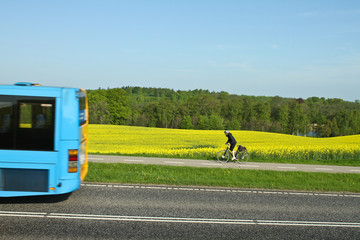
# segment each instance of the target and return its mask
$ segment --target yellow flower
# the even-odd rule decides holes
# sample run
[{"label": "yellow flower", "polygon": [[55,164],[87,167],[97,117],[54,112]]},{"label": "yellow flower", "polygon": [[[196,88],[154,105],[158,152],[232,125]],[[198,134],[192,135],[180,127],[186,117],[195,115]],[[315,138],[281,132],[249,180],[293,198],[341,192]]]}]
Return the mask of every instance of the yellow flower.
[{"label": "yellow flower", "polygon": [[[218,151],[225,148],[224,144],[227,140],[222,130],[189,130],[136,127],[114,125],[89,125],[89,153],[129,155],[137,155],[184,158],[201,158],[214,159]],[[238,144],[246,146],[252,158],[277,159],[360,159],[360,135],[349,136],[330,138],[316,138],[302,137],[282,134],[248,131],[232,131],[232,133],[237,140]]]}]

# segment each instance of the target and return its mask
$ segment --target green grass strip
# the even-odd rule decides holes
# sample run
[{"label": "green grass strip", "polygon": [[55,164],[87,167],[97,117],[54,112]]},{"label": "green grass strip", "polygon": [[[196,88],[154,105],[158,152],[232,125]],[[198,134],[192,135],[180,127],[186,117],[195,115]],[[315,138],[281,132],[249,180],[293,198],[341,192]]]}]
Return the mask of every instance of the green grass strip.
[{"label": "green grass strip", "polygon": [[157,184],[178,185],[201,186],[231,187],[288,190],[321,191],[344,192],[360,192],[360,174],[330,173],[298,172],[259,170],[230,169],[212,168],[180,167],[152,165],[112,163],[89,163],[89,172],[85,180],[88,182],[129,183],[142,184]]}]

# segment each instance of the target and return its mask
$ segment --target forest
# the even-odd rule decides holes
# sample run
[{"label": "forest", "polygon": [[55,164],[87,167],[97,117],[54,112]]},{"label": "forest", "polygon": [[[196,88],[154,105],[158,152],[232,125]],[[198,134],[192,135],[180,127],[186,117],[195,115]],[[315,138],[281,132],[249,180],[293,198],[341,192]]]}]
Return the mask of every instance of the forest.
[{"label": "forest", "polygon": [[312,97],[305,99],[285,98],[277,96],[272,97],[258,96],[236,95],[225,92],[212,92],[205,90],[176,91],[171,89],[160,88],[128,87],[103,89],[87,90],[89,106],[89,120],[91,124],[108,124],[183,129],[216,130],[220,129],[260,131],[319,137],[329,137],[360,134],[360,101],[350,102],[335,98],[326,98]]}]

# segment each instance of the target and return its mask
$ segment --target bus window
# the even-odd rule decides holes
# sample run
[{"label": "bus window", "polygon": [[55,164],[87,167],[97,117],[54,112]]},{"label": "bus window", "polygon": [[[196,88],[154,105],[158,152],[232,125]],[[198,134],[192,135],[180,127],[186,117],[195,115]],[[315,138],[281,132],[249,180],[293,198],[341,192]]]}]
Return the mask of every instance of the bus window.
[{"label": "bus window", "polygon": [[81,91],[80,90],[78,94],[79,98],[79,104],[80,114],[79,118],[80,122],[80,126],[86,124],[87,120],[87,115],[86,100],[86,96],[85,92]]},{"label": "bus window", "polygon": [[49,103],[21,103],[20,106],[19,117],[20,115],[19,122],[19,128],[39,128],[43,129],[46,128],[50,128],[52,127],[53,119],[53,104]]},{"label": "bus window", "polygon": [[13,137],[12,125],[13,107],[12,108],[13,103],[9,101],[7,100],[9,99],[1,99],[0,97],[0,149],[8,149],[12,147]]},{"label": "bus window", "polygon": [[0,149],[19,150],[33,150],[54,151],[55,109],[55,98],[41,97],[9,96],[3,95],[0,98]]},{"label": "bus window", "polygon": [[16,137],[16,149],[29,150],[35,150],[54,151],[54,124],[55,100],[28,100],[26,101],[19,101],[18,105],[19,109],[19,115],[17,132]]}]

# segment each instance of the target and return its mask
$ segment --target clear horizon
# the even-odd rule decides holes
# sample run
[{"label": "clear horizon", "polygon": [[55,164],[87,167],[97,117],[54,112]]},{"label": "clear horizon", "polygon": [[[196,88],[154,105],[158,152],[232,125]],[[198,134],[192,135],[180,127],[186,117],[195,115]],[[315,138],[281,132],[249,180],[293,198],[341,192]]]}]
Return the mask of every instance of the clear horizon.
[{"label": "clear horizon", "polygon": [[360,2],[354,0],[342,1],[338,0],[252,1],[221,0],[175,1],[156,0],[118,1],[114,0],[102,1],[89,0],[69,1],[46,1],[42,0],[26,1],[13,0],[0,2],[0,26],[2,30],[0,41],[0,84],[13,84],[17,82],[35,82],[47,86],[81,87],[86,89],[111,88],[129,86],[164,88],[179,90],[203,89],[216,92],[226,91],[231,94],[257,96],[275,96],[297,98],[319,97],[330,98],[338,98],[352,102],[360,98]]}]

